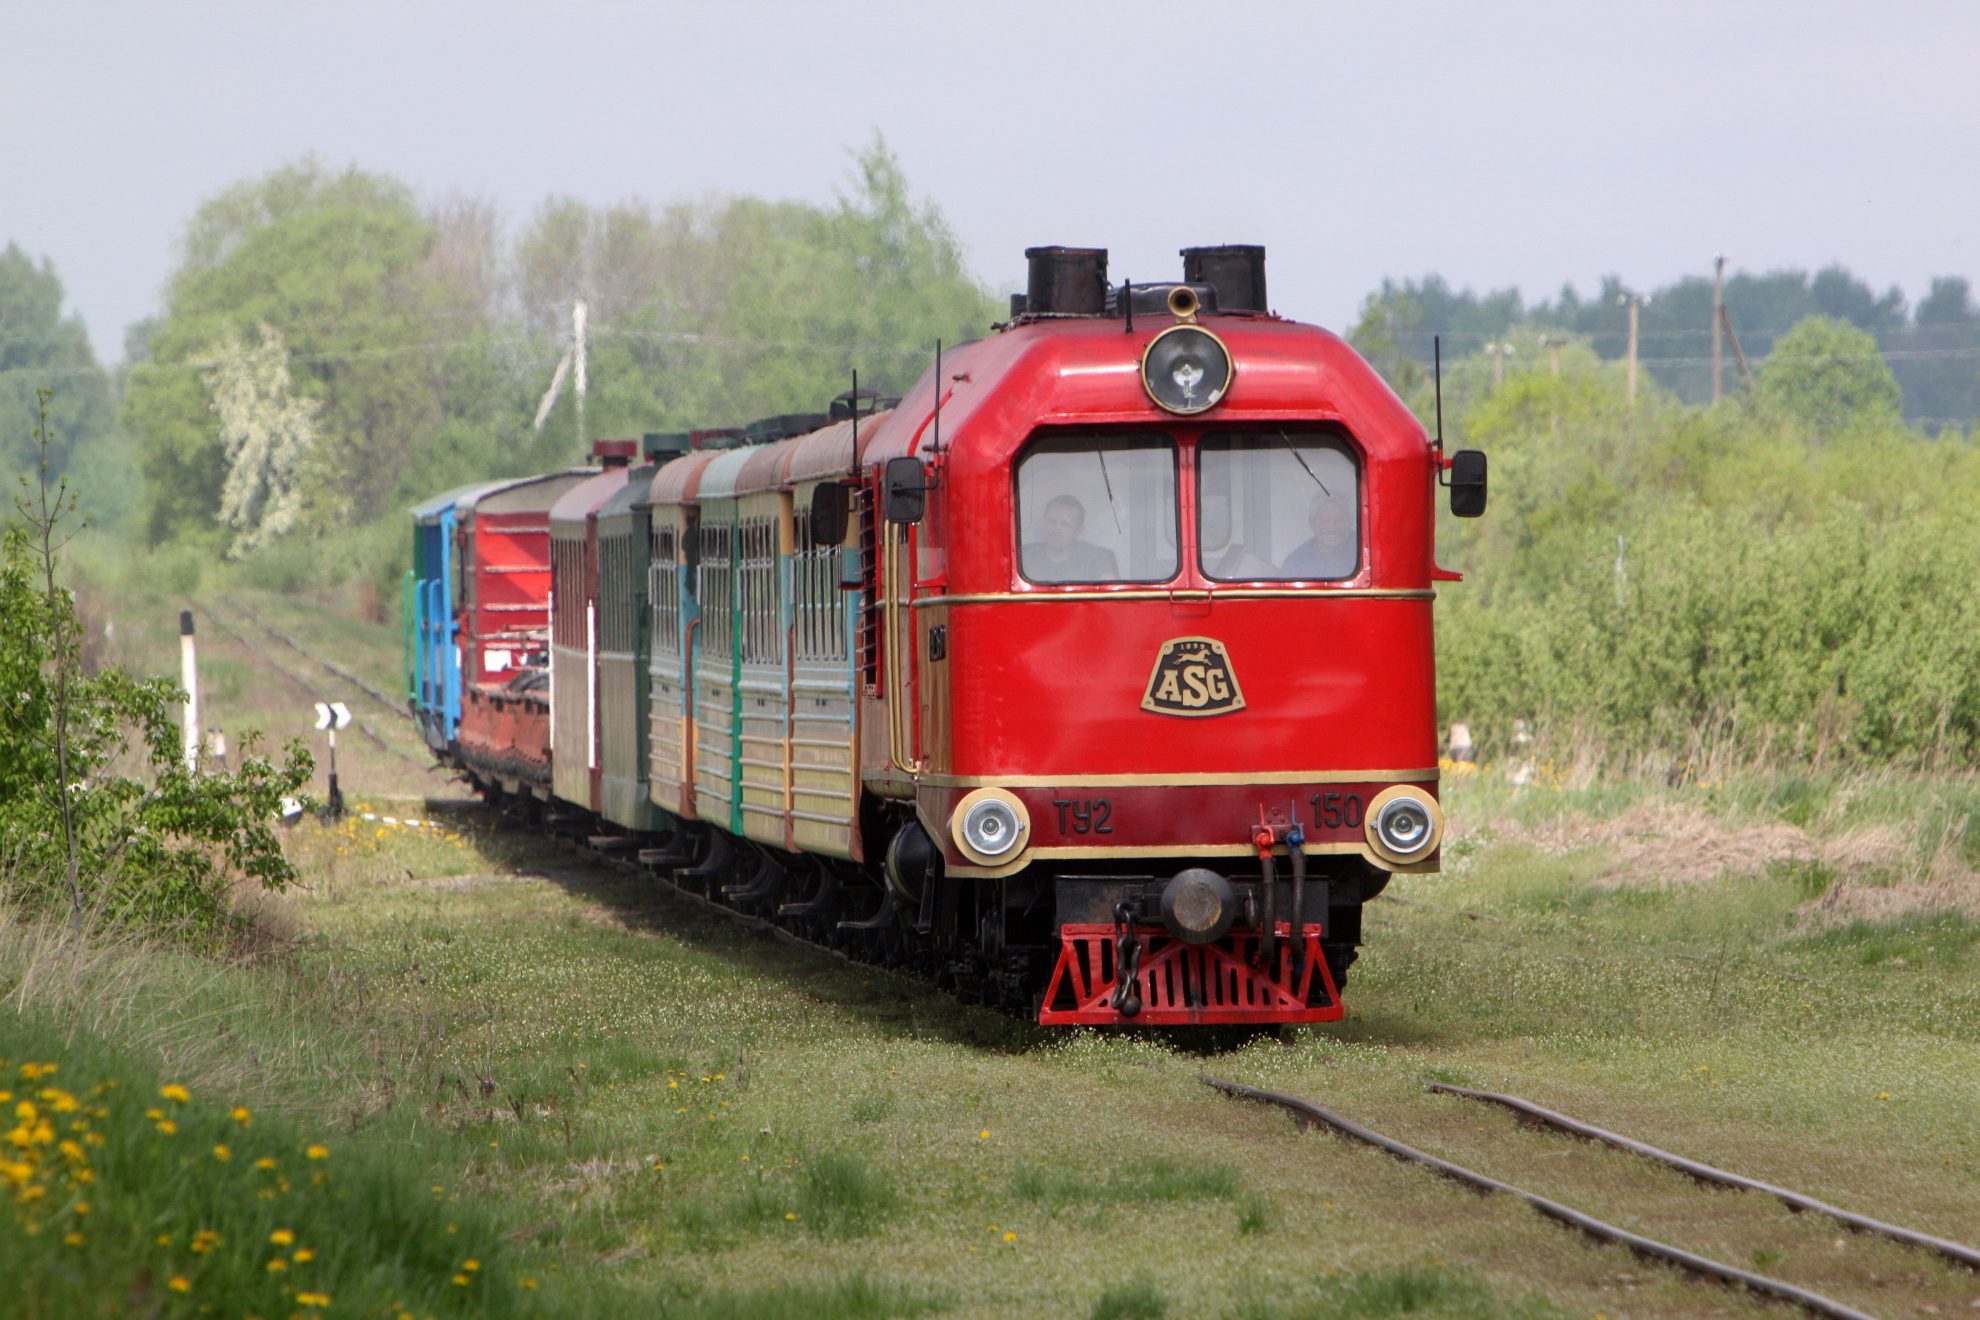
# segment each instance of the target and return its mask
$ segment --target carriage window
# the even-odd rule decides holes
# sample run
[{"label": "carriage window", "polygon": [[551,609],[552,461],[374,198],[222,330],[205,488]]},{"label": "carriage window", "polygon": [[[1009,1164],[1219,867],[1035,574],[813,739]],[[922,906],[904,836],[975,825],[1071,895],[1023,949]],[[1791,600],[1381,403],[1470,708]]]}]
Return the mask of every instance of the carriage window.
[{"label": "carriage window", "polygon": [[1165,582],[1178,572],[1175,443],[1164,436],[1106,436],[1061,437],[1032,444],[1017,468],[1020,571],[1027,580],[1042,583]]},{"label": "carriage window", "polygon": [[733,654],[732,611],[734,580],[730,570],[732,528],[723,524],[699,525],[697,536],[698,554],[696,558],[696,598],[701,608],[703,621],[698,635],[700,652],[708,657],[727,659]]},{"label": "carriage window", "polygon": [[655,655],[675,656],[679,655],[681,638],[680,605],[680,578],[676,548],[678,532],[667,520],[667,515],[656,515],[653,522],[651,561],[649,569],[649,599],[652,613],[651,646]]},{"label": "carriage window", "polygon": [[743,521],[740,532],[741,558],[738,579],[743,615],[743,661],[754,664],[781,663],[783,656],[783,632],[780,621],[780,601],[777,560],[778,527],[775,519],[758,517]]},{"label": "carriage window", "polygon": [[1198,541],[1204,575],[1218,581],[1318,581],[1353,577],[1360,563],[1359,469],[1352,451],[1342,438],[1324,433],[1273,431],[1205,435],[1199,442]]}]

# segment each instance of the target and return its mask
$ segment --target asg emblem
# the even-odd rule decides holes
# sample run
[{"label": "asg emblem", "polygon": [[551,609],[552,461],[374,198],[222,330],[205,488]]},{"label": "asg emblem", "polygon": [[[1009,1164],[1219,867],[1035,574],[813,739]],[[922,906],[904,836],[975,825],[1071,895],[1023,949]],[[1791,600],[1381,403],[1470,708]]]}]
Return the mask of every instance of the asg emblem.
[{"label": "asg emblem", "polygon": [[1245,703],[1223,644],[1211,638],[1182,637],[1163,642],[1142,703],[1142,709],[1156,713],[1189,717],[1218,715],[1242,709]]}]

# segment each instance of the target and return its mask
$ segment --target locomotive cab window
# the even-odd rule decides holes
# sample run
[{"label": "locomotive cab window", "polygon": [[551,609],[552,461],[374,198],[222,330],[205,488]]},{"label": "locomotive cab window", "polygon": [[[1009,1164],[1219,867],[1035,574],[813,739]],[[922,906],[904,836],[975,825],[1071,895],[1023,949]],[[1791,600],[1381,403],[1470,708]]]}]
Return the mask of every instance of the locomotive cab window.
[{"label": "locomotive cab window", "polygon": [[1016,470],[1019,570],[1025,579],[1039,584],[1134,582],[1167,582],[1178,570],[1176,446],[1168,437],[1149,435],[1089,435],[1039,440],[1028,447]]},{"label": "locomotive cab window", "polygon": [[1198,442],[1198,542],[1204,576],[1216,581],[1325,581],[1352,578],[1361,565],[1360,470],[1353,450],[1340,435],[1321,431],[1276,430],[1205,434]]}]

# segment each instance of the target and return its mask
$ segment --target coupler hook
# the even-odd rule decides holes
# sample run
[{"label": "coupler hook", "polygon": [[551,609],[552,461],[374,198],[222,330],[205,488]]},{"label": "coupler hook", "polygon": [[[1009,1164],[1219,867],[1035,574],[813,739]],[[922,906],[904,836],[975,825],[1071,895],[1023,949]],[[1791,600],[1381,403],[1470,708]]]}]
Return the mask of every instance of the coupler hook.
[{"label": "coupler hook", "polygon": [[1141,1012],[1143,1004],[1138,992],[1138,972],[1140,945],[1133,932],[1133,905],[1123,900],[1114,909],[1116,986],[1112,998],[1112,1006],[1124,1018],[1134,1018]]}]

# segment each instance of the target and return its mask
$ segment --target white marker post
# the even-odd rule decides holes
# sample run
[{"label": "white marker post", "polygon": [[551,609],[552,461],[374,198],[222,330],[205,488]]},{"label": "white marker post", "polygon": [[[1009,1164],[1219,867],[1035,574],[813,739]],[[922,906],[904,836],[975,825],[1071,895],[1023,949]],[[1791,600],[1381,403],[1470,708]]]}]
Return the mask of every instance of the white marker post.
[{"label": "white marker post", "polygon": [[315,729],[327,732],[329,752],[329,784],[327,814],[331,819],[340,818],[344,813],[344,803],[340,788],[336,763],[336,732],[350,725],[353,716],[342,702],[315,703],[316,718]]},{"label": "white marker post", "polygon": [[186,694],[183,712],[183,755],[187,772],[196,774],[200,767],[201,737],[198,708],[198,683],[197,676],[194,621],[191,610],[182,610],[180,617],[182,673],[182,686]]}]

